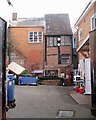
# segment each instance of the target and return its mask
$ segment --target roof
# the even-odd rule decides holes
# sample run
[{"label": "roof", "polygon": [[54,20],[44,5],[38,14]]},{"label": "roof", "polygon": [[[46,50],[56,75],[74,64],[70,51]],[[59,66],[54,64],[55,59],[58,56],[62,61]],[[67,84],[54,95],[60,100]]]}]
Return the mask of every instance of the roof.
[{"label": "roof", "polygon": [[43,17],[41,18],[20,18],[16,21],[14,23],[14,20],[11,24],[11,26],[15,26],[18,27],[16,26],[20,27],[22,26],[23,27],[44,27],[44,18]]},{"label": "roof", "polygon": [[68,14],[46,14],[45,17],[45,34],[48,35],[72,35],[72,31],[69,18]]}]

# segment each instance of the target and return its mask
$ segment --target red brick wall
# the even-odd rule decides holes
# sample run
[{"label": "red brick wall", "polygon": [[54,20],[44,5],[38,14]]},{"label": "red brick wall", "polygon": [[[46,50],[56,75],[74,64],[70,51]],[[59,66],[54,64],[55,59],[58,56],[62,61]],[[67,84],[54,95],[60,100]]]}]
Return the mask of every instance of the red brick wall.
[{"label": "red brick wall", "polygon": [[[86,38],[89,33],[91,30],[91,18],[93,15],[95,11],[96,3],[95,1],[95,6],[93,5],[87,13],[82,19],[78,25],[78,32],[82,27],[83,33],[83,39],[79,41],[79,47],[81,45]],[[83,55],[79,53],[79,60],[82,59],[84,59],[84,56]],[[78,37],[79,39],[79,36]]]},{"label": "red brick wall", "polygon": [[54,66],[58,65],[58,55],[53,55],[51,56],[47,56],[47,66]]},{"label": "red brick wall", "polygon": [[47,55],[56,54],[58,54],[58,48],[56,47],[47,47]]},{"label": "red brick wall", "polygon": [[71,54],[71,47],[69,46],[60,46],[61,52],[61,54]]},{"label": "red brick wall", "polygon": [[60,84],[60,80],[45,80],[41,81],[41,84],[46,85],[52,85],[59,86]]},{"label": "red brick wall", "polygon": [[25,60],[24,67],[25,65],[27,69],[32,70],[35,64],[35,69],[36,67],[41,69],[43,65],[43,43],[28,43],[28,32],[33,31],[38,31],[36,32],[41,31],[42,33],[44,29],[41,27],[32,28],[28,27],[9,27],[9,32],[8,30],[9,34],[9,41],[12,43],[13,49],[15,48],[22,53],[22,56],[23,54],[26,58],[26,62]]},{"label": "red brick wall", "polygon": [[[58,67],[58,47],[48,47],[47,50],[47,66],[56,66],[57,65]],[[60,54],[69,54],[70,58],[69,56],[69,65],[71,62],[71,55],[70,57],[71,53],[71,47],[69,46],[60,46]]]}]

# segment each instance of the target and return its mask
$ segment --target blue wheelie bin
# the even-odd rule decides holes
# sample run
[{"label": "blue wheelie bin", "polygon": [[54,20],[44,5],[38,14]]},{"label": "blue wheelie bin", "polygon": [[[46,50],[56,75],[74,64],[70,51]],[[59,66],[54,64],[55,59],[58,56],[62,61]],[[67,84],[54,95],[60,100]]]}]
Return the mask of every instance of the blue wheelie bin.
[{"label": "blue wheelie bin", "polygon": [[7,92],[6,96],[7,98],[6,103],[7,101],[7,106],[6,107],[8,112],[8,108],[14,108],[16,106],[15,101],[14,90],[15,92],[15,80],[11,78],[10,80],[9,78],[7,79],[6,90],[7,88],[6,92]]}]

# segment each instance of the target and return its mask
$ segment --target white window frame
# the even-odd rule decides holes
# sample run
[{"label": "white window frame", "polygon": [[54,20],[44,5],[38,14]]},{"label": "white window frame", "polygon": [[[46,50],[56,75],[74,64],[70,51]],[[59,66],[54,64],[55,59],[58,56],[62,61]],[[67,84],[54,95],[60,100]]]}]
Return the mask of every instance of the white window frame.
[{"label": "white window frame", "polygon": [[[28,43],[42,43],[43,41],[43,32],[40,31],[36,32],[38,31],[30,31],[29,33],[28,31]],[[32,32],[33,34],[33,37],[32,35],[33,40],[31,42],[30,33]],[[35,34],[34,33],[37,33],[37,40],[35,40],[35,35],[34,37]],[[40,36],[39,32],[40,34],[41,32],[41,38]]]},{"label": "white window frame", "polygon": [[61,36],[61,46],[70,46],[71,45],[71,41],[70,36]]},{"label": "white window frame", "polygon": [[82,27],[79,31],[79,41],[82,40],[83,36],[83,32],[81,31],[83,31]]},{"label": "white window frame", "polygon": [[[96,13],[91,17],[91,20],[90,20],[91,21],[91,30],[94,30],[96,28],[96,22],[95,22],[96,21]],[[94,21],[92,22],[92,20]],[[93,24],[92,23],[93,23]]]},{"label": "white window frame", "polygon": [[53,47],[53,37],[47,37],[47,46],[49,47]]}]

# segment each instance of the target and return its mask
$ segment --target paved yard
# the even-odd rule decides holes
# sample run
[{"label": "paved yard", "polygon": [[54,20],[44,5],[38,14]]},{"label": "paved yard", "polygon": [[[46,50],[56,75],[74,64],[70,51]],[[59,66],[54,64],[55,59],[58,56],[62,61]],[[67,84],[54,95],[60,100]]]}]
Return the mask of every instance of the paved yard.
[{"label": "paved yard", "polygon": [[[74,92],[72,87],[58,86],[54,86],[40,85],[38,86],[16,86],[15,89],[16,107],[13,109],[9,109],[9,111],[7,113],[7,118],[50,118],[67,117],[84,118],[92,118],[95,117],[91,115],[90,110],[90,105],[86,104],[79,104],[69,95]],[[69,115],[73,114],[72,115],[72,116]],[[62,112],[63,110],[63,114]]]}]

